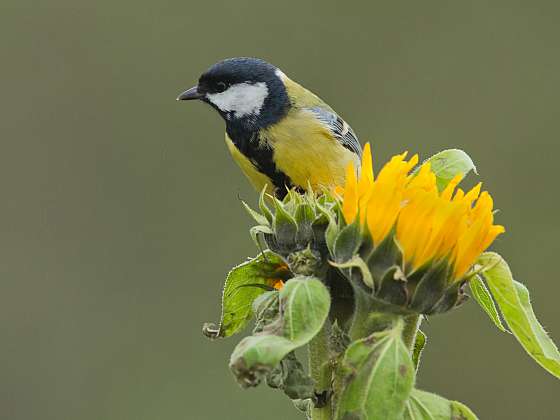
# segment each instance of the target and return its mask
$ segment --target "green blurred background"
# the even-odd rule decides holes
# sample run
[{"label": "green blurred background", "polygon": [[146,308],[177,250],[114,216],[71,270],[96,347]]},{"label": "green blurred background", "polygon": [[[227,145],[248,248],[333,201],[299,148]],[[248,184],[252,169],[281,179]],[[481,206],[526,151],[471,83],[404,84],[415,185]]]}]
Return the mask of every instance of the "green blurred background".
[{"label": "green blurred background", "polygon": [[[252,203],[256,196],[230,159],[223,142],[223,124],[216,113],[200,103],[176,103],[176,94],[192,85],[204,69],[221,58],[243,55],[260,56],[280,66],[286,73],[318,93],[350,122],[363,142],[372,141],[377,163],[405,149],[427,156],[444,148],[461,147],[471,154],[500,211],[498,219],[509,231],[493,246],[509,260],[517,278],[529,285],[538,316],[555,339],[560,342],[557,263],[560,234],[557,161],[560,84],[560,4],[552,1],[426,1],[298,2],[228,1],[150,1],[2,0],[0,7],[1,94],[0,213],[0,334],[0,418],[13,420],[284,419],[300,418],[286,398],[265,388],[241,391],[227,369],[228,356],[239,337],[210,343],[201,335],[201,324],[218,318],[222,280],[230,267],[256,252],[247,231],[251,223],[239,204],[238,195]],[[560,383],[530,360],[512,337],[498,332],[473,302],[447,316],[433,317],[424,329],[430,335],[418,383],[421,387],[467,403],[483,419],[556,419]]]}]

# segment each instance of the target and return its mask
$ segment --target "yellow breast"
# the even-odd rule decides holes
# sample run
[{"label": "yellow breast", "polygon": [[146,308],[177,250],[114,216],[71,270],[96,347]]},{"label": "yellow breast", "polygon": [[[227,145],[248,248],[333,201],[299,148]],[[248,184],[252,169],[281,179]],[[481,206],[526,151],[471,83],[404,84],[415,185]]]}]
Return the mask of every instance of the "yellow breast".
[{"label": "yellow breast", "polygon": [[310,111],[295,109],[290,111],[289,115],[278,123],[268,128],[262,134],[274,149],[274,159],[276,166],[290,178],[293,184],[306,188],[309,182],[314,190],[330,189],[337,185],[343,185],[345,177],[345,170],[349,163],[353,162],[355,167],[359,169],[359,157],[341,145],[324,125],[316,119]]}]

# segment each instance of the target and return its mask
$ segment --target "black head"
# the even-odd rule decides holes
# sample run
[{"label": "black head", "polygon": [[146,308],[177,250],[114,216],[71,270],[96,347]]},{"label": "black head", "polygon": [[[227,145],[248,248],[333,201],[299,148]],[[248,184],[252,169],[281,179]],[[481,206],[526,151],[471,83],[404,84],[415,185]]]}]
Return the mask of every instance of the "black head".
[{"label": "black head", "polygon": [[274,123],[284,117],[289,108],[290,102],[282,78],[282,73],[274,66],[260,59],[242,57],[227,59],[215,64],[202,74],[197,85],[181,94],[177,100],[184,100],[199,99],[210,104],[223,116],[227,123],[234,124],[240,124],[256,128],[262,128]]}]

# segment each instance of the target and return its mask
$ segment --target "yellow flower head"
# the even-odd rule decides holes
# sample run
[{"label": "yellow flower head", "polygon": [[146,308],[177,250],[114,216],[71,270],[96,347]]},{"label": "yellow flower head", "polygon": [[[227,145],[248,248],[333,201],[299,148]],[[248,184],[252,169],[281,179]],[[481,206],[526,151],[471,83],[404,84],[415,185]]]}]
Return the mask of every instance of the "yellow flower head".
[{"label": "yellow flower head", "polygon": [[405,153],[393,157],[374,178],[370,145],[364,147],[361,175],[357,178],[353,165],[348,166],[345,186],[336,190],[339,195],[343,196],[342,209],[346,223],[352,223],[359,215],[361,223],[366,225],[375,245],[379,244],[394,228],[397,241],[402,249],[405,263],[414,270],[430,262],[446,258],[453,267],[452,274],[454,279],[461,279],[478,257],[494,240],[497,236],[505,231],[503,226],[493,224],[493,201],[488,192],[481,192],[481,183],[467,193],[456,187],[463,176],[457,175],[442,192],[438,191],[436,177],[429,164],[423,165],[417,174],[410,174],[411,169],[419,162],[417,154],[407,161]]}]

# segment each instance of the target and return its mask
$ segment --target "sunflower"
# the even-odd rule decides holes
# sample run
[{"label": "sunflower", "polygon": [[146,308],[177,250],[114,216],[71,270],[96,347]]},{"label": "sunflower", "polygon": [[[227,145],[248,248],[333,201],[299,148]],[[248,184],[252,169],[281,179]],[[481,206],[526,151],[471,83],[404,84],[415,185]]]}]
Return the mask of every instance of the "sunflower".
[{"label": "sunflower", "polygon": [[438,190],[436,177],[429,163],[424,164],[417,171],[413,171],[419,160],[417,154],[407,160],[407,153],[396,155],[374,176],[370,144],[365,144],[360,175],[356,177],[356,171],[352,164],[348,166],[344,187],[338,187],[335,191],[342,199],[342,213],[347,224],[352,223],[359,217],[365,233],[371,237],[374,245],[379,245],[388,235],[393,235],[401,250],[407,273],[444,261],[451,267],[452,280],[461,280],[473,265],[481,253],[485,251],[498,236],[505,231],[503,226],[494,224],[493,199],[487,191],[481,192],[481,183],[465,193],[458,185],[463,175],[459,173],[442,191]]}]

